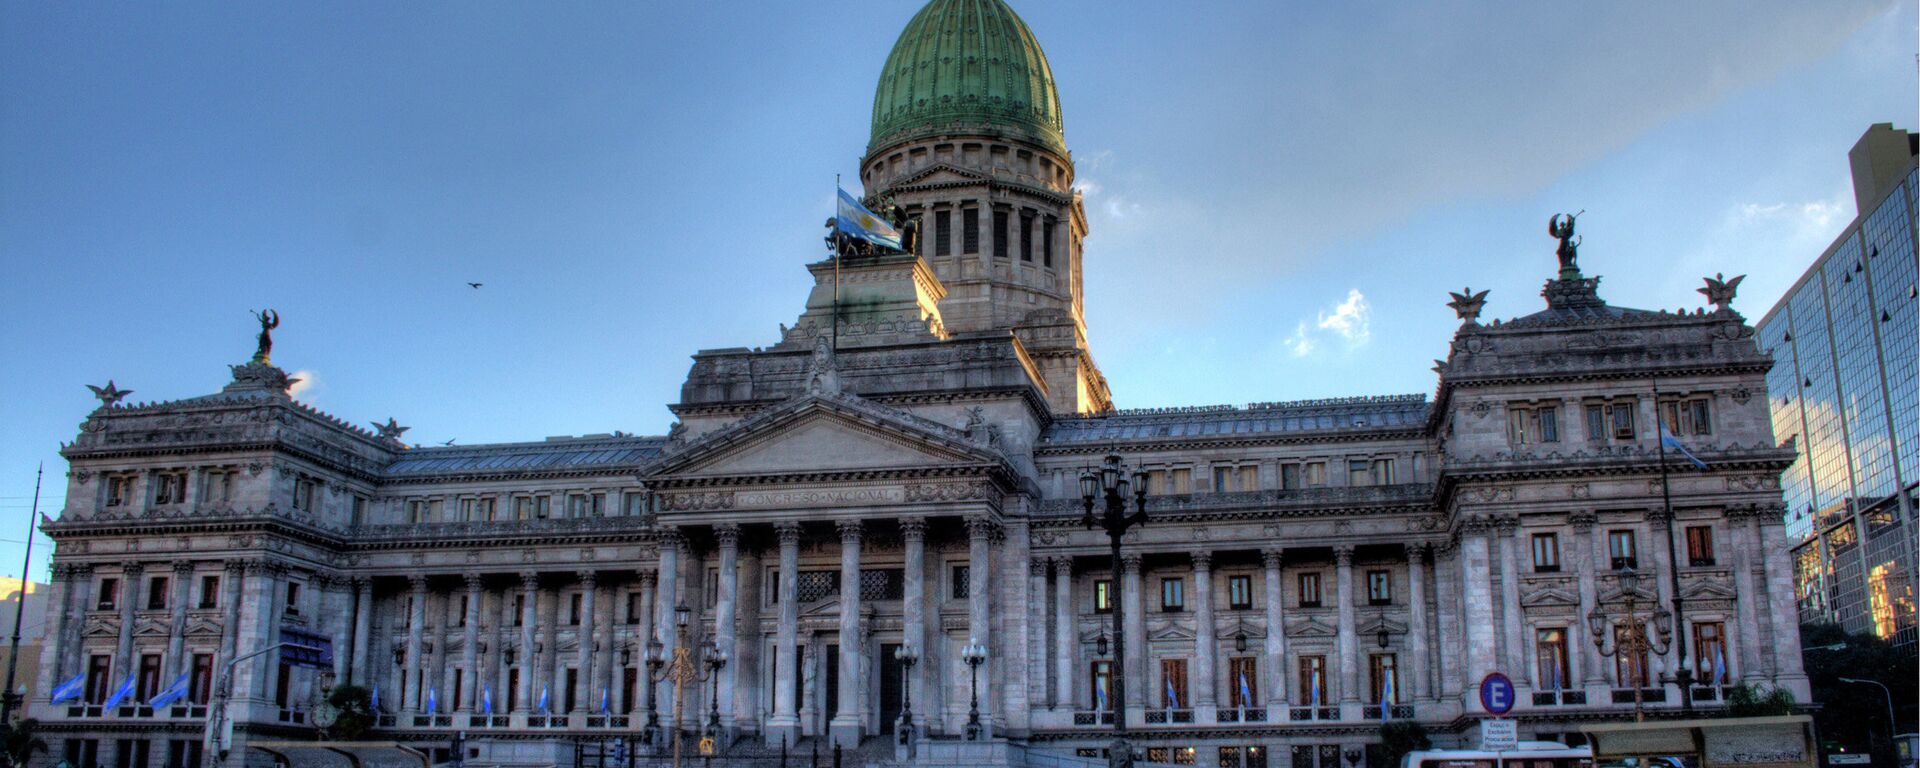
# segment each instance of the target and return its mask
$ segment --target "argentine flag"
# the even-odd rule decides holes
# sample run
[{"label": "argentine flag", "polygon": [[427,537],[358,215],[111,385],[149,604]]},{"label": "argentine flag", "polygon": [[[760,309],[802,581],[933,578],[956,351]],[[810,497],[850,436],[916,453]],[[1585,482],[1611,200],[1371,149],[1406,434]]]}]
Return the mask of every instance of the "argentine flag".
[{"label": "argentine flag", "polygon": [[1244,708],[1256,706],[1251,693],[1249,682],[1244,669],[1242,669],[1239,678],[1240,706]]},{"label": "argentine flag", "polygon": [[436,688],[430,687],[427,693],[426,704],[426,709],[429,714],[437,713],[437,703]]},{"label": "argentine flag", "polygon": [[1707,469],[1708,465],[1696,456],[1688,449],[1667,429],[1665,424],[1661,424],[1659,430],[1661,443],[1664,448],[1678,452],[1699,469]]},{"label": "argentine flag", "polygon": [[1383,676],[1380,704],[1381,719],[1383,723],[1389,721],[1391,717],[1392,705],[1394,698],[1394,674],[1388,673]]},{"label": "argentine flag", "polygon": [[1311,706],[1315,708],[1319,707],[1321,703],[1321,685],[1320,674],[1316,672],[1310,676],[1311,682]]},{"label": "argentine flag", "polygon": [[898,251],[903,249],[901,235],[888,220],[868,209],[843,189],[838,189],[838,202],[836,214],[836,229],[845,235]]},{"label": "argentine flag", "polygon": [[120,703],[133,695],[135,691],[136,675],[130,672],[122,685],[113,692],[105,703],[105,708],[110,709],[117,707]]},{"label": "argentine flag", "polygon": [[603,686],[603,691],[601,703],[601,714],[610,714],[610,690]]},{"label": "argentine flag", "polygon": [[70,699],[76,699],[81,696],[84,691],[85,674],[81,673],[66,681],[60,683],[53,688],[51,694],[51,703],[57,704]]},{"label": "argentine flag", "polygon": [[1727,672],[1723,652],[1720,648],[1716,646],[1714,655],[1713,678],[1715,685],[1724,685],[1727,678]]},{"label": "argentine flag", "polygon": [[544,714],[549,712],[549,693],[548,686],[543,684],[541,693],[538,704],[537,711]]},{"label": "argentine flag", "polygon": [[183,671],[177,678],[164,689],[156,694],[149,700],[148,705],[157,709],[168,705],[185,697],[189,690],[189,673]]},{"label": "argentine flag", "polygon": [[1107,683],[1105,679],[1099,679],[1095,687],[1096,699],[1096,709],[1100,711],[1105,711],[1109,709]]},{"label": "argentine flag", "polygon": [[1166,707],[1169,709],[1175,709],[1180,708],[1178,697],[1172,678],[1168,677],[1165,682],[1166,684]]},{"label": "argentine flag", "polygon": [[380,712],[380,702],[379,685],[375,684],[372,689],[370,697],[370,707],[376,712]]},{"label": "argentine flag", "polygon": [[493,715],[493,704],[490,684],[485,684],[483,688],[482,705],[484,714],[489,715]]}]

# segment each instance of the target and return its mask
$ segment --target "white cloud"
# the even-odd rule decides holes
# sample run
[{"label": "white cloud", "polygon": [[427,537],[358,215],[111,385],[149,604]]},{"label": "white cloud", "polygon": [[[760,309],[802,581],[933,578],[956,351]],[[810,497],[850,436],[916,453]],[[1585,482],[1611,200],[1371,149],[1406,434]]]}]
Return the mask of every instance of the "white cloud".
[{"label": "white cloud", "polygon": [[289,395],[304,402],[312,403],[320,390],[323,388],[316,372],[310,369],[300,369],[289,375],[296,380],[289,390]]},{"label": "white cloud", "polygon": [[1370,322],[1371,308],[1361,291],[1356,288],[1350,290],[1346,300],[1334,307],[1331,314],[1323,310],[1319,315],[1317,325],[1320,329],[1330,331],[1344,338],[1352,345],[1357,346],[1365,343],[1370,338]]},{"label": "white cloud", "polygon": [[1295,331],[1282,341],[1283,347],[1295,357],[1304,357],[1310,354],[1315,347],[1315,343],[1311,336],[1311,330],[1307,322],[1303,320],[1298,323]]}]

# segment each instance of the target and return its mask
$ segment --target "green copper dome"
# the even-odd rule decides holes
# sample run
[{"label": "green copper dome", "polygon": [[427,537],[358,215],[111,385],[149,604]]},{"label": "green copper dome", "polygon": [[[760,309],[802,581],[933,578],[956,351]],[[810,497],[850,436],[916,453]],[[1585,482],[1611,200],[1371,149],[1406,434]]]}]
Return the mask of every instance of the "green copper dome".
[{"label": "green copper dome", "polygon": [[932,0],[915,15],[898,38],[881,73],[874,102],[870,151],[899,140],[950,132],[955,125],[995,129],[1066,154],[1059,101],[1049,64],[1038,42],[1020,17],[1003,0]]}]

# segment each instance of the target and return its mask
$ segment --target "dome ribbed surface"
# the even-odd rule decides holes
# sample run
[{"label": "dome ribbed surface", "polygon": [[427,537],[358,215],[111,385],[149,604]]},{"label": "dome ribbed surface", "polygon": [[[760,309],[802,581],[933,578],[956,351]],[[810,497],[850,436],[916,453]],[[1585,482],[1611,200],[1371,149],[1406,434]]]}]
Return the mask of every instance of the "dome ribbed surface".
[{"label": "dome ribbed surface", "polygon": [[1058,96],[1047,59],[1033,34],[1013,10],[1001,0],[932,0],[913,17],[894,45],[879,79],[874,104],[870,151],[896,141],[947,132],[955,128],[992,128],[1066,154]]}]

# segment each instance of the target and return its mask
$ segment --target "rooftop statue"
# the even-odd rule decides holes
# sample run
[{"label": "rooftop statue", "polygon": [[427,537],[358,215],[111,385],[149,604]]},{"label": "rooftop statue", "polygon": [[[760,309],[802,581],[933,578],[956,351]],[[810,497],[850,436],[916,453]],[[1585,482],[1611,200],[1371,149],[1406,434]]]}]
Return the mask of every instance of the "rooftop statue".
[{"label": "rooftop statue", "polygon": [[1447,306],[1455,310],[1459,318],[1464,321],[1471,322],[1476,321],[1484,305],[1489,291],[1485,290],[1476,293],[1469,287],[1465,287],[1462,292],[1455,293],[1450,292],[1452,300]]},{"label": "rooftop statue", "polygon": [[1705,295],[1709,302],[1715,305],[1716,311],[1730,311],[1730,305],[1735,296],[1739,283],[1744,279],[1745,275],[1739,275],[1727,281],[1722,273],[1717,273],[1714,277],[1704,279],[1706,286],[1695,290]]},{"label": "rooftop statue", "polygon": [[1559,278],[1563,280],[1579,279],[1580,274],[1577,264],[1577,249],[1581,240],[1574,235],[1576,216],[1583,214],[1583,210],[1575,214],[1555,214],[1550,218],[1548,230],[1549,234],[1560,241],[1556,251],[1559,260],[1560,270]]},{"label": "rooftop statue", "polygon": [[111,407],[132,393],[132,390],[123,390],[116,387],[114,381],[110,380],[104,387],[87,385],[96,397],[100,399],[102,408]]},{"label": "rooftop statue", "polygon": [[277,313],[272,308],[252,313],[261,326],[256,353],[251,361],[257,363],[270,363],[270,355],[272,347],[271,331],[279,326],[280,319]]},{"label": "rooftop statue", "polygon": [[390,417],[386,423],[371,422],[375,428],[380,439],[399,443],[400,436],[411,428],[398,424],[396,419]]}]

